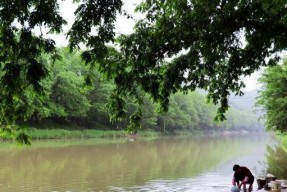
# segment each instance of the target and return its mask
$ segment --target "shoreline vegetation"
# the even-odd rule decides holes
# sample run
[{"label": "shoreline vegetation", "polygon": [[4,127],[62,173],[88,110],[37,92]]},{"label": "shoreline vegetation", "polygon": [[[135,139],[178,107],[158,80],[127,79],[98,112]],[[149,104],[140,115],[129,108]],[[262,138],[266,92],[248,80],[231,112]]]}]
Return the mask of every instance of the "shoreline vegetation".
[{"label": "shoreline vegetation", "polygon": [[278,132],[276,134],[277,139],[280,141],[282,147],[286,152],[287,154],[287,134],[286,133],[282,133]]},{"label": "shoreline vegetation", "polygon": [[[68,129],[62,128],[48,129],[26,128],[25,129],[25,134],[29,135],[29,139],[32,141],[37,140],[53,140],[86,139],[91,139],[95,138],[104,139],[108,139],[129,138],[136,135],[135,134],[128,134],[128,132],[124,130],[108,130],[86,129]],[[146,138],[156,138],[161,136],[162,134],[159,132],[152,130],[141,130],[136,134],[137,137]],[[9,141],[14,139],[12,138],[7,135],[3,135],[1,138],[2,141]]]},{"label": "shoreline vegetation", "polygon": [[[104,139],[114,139],[125,138],[130,141],[133,141],[138,138],[143,139],[154,139],[165,136],[177,136],[184,137],[188,136],[213,135],[224,135],[245,134],[251,132],[244,130],[240,130],[234,131],[236,130],[208,131],[208,132],[201,130],[191,130],[193,131],[185,130],[179,130],[172,132],[163,132],[152,130],[141,130],[134,134],[130,134],[124,130],[107,130],[85,129],[63,129],[65,128],[46,129],[26,128],[26,133],[29,137],[31,141],[38,140],[50,140],[83,139],[91,139],[95,138]],[[2,137],[2,141],[12,140],[7,137]]]},{"label": "shoreline vegetation", "polygon": [[[227,121],[214,121],[218,110],[218,106],[208,103],[206,98],[207,92],[201,89],[186,93],[180,92],[170,95],[168,111],[164,112],[159,105],[148,96],[139,90],[139,95],[145,95],[140,103],[145,106],[140,110],[140,104],[132,98],[128,96],[119,98],[118,102],[112,102],[113,92],[116,85],[115,81],[104,79],[99,70],[95,68],[92,73],[93,79],[90,85],[87,85],[86,78],[90,69],[83,65],[81,57],[82,52],[76,51],[71,53],[68,48],[57,48],[61,59],[54,62],[48,55],[43,55],[43,59],[47,65],[47,69],[51,74],[40,81],[43,86],[43,94],[39,95],[35,94],[31,89],[27,89],[16,102],[17,103],[17,115],[7,112],[3,118],[12,119],[9,123],[2,123],[0,134],[6,140],[13,137],[18,143],[29,144],[29,137],[33,139],[82,138],[121,137],[125,137],[128,132],[134,132],[151,135],[149,130],[153,130],[152,135],[169,134],[177,133],[184,136],[188,131],[188,136],[200,132],[209,132],[226,130],[251,129],[256,130],[263,129],[263,124],[259,121],[257,116],[252,112],[250,104],[250,98],[254,98],[254,94],[250,94],[249,99],[234,99],[234,94],[230,96],[230,109],[225,114]],[[131,125],[132,120],[128,117],[132,117],[138,122]],[[116,114],[122,116],[119,119]],[[112,130],[110,131],[99,131],[101,130]],[[119,104],[122,102],[126,104]]]},{"label": "shoreline vegetation", "polygon": [[[130,134],[126,133],[128,132],[124,130],[106,130],[84,129],[80,130],[76,129],[72,130],[62,129],[31,129],[31,130],[27,132],[30,137],[32,140],[51,139],[64,139],[89,138],[104,138],[108,139],[119,138],[129,137]],[[152,130],[147,130],[143,131],[139,131],[137,135],[141,137],[157,137],[161,134],[160,133]]]}]

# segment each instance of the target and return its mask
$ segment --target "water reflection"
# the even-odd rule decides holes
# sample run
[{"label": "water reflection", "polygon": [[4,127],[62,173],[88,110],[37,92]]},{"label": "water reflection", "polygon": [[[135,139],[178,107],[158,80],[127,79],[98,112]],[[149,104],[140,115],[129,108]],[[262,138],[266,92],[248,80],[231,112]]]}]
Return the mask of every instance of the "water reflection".
[{"label": "water reflection", "polygon": [[262,169],[258,165],[258,161],[264,159],[265,145],[273,142],[271,138],[267,136],[257,135],[249,136],[233,137],[229,136],[224,138],[216,137],[184,138],[168,138],[147,142],[138,141],[130,143],[92,144],[90,141],[58,147],[34,147],[38,144],[34,144],[33,148],[18,150],[20,149],[1,150],[0,157],[0,192],[29,191],[85,191],[196,191],[229,191],[232,172],[232,166],[235,162],[256,169]]}]

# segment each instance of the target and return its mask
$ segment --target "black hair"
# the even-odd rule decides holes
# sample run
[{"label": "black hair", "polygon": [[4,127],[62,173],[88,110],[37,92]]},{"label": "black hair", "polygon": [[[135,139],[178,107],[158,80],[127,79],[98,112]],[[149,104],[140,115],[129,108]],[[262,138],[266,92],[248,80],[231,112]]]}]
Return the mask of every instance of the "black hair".
[{"label": "black hair", "polygon": [[233,167],[233,171],[235,171],[239,169],[241,167],[239,165],[235,164]]}]

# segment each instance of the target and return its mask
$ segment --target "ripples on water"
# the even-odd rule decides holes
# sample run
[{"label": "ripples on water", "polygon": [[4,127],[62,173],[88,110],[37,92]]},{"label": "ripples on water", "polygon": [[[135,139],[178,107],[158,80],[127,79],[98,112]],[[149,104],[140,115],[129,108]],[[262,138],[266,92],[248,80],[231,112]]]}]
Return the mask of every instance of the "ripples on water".
[{"label": "ripples on water", "polygon": [[226,192],[230,191],[231,186],[230,185],[230,178],[220,174],[216,173],[207,173],[209,174],[199,176],[191,179],[164,180],[155,180],[148,182],[143,186],[136,186],[124,189],[123,188],[115,187],[110,187],[108,191],[115,192],[151,192],[149,191],[156,192],[180,192],[178,191],[185,192]]}]

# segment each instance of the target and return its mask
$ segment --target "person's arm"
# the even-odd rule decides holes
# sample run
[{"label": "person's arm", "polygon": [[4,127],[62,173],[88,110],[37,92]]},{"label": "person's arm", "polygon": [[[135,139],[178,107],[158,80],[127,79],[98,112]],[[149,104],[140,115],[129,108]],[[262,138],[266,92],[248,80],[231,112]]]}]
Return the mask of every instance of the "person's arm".
[{"label": "person's arm", "polygon": [[235,175],[232,180],[232,185],[235,186],[236,186],[236,183],[238,187],[239,185],[239,180],[235,178]]},{"label": "person's arm", "polygon": [[235,177],[233,177],[232,181],[232,185],[235,186],[236,184]]},{"label": "person's arm", "polygon": [[247,183],[249,178],[247,175],[242,182],[238,185],[238,187],[240,190],[242,185]]},{"label": "person's arm", "polygon": [[248,181],[249,177],[247,175],[241,183],[242,184],[246,184]]}]

